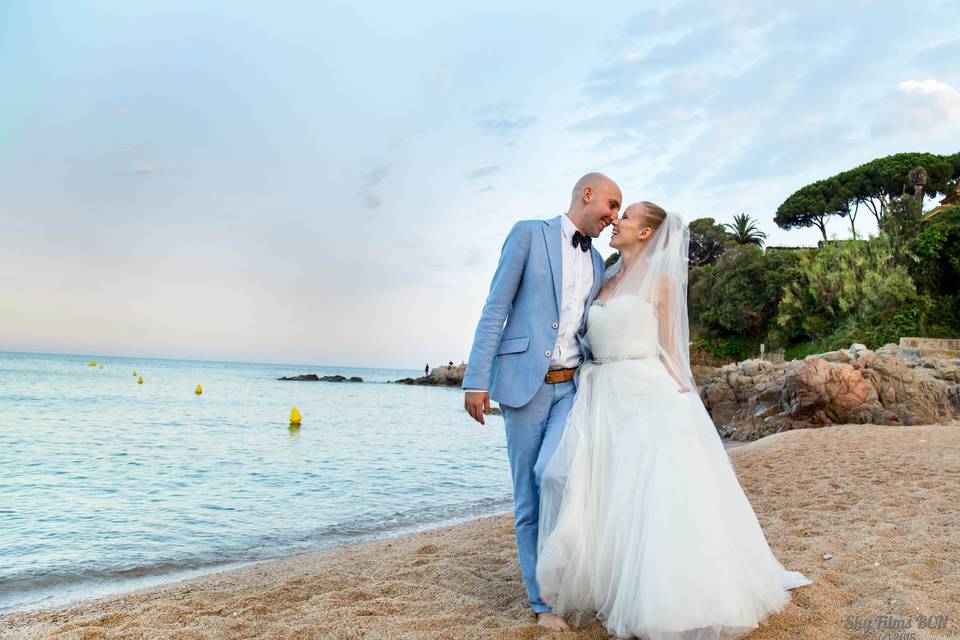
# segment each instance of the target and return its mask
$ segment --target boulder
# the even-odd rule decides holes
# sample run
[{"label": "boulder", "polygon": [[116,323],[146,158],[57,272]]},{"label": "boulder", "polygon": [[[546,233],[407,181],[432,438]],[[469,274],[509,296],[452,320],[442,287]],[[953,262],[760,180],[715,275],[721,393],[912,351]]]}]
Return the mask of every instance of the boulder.
[{"label": "boulder", "polygon": [[348,378],[339,374],[330,376],[323,376],[321,377],[316,374],[301,374],[295,376],[278,378],[278,380],[285,381],[313,381],[336,382],[363,382],[363,378],[355,376]]},{"label": "boulder", "polygon": [[416,378],[406,378],[394,381],[399,384],[452,387],[461,387],[466,368],[465,364],[460,365],[446,365],[437,367],[432,370],[428,376],[423,376]]},{"label": "boulder", "polygon": [[855,343],[851,348],[808,357],[803,360],[777,363],[760,360],[751,360],[720,367],[700,383],[701,396],[721,436],[737,440],[750,440],[785,430],[844,423],[866,423],[892,425],[932,424],[955,421],[960,417],[960,358],[920,352],[917,348],[886,345],[875,352]]}]

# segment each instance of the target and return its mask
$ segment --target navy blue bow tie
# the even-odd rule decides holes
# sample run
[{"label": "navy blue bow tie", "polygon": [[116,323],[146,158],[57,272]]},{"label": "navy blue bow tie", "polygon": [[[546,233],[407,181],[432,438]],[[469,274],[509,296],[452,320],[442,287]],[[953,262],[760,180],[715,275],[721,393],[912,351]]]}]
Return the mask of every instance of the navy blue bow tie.
[{"label": "navy blue bow tie", "polygon": [[590,250],[591,246],[591,237],[582,234],[578,231],[575,231],[572,238],[572,245],[575,247],[579,247],[582,251],[586,252]]}]

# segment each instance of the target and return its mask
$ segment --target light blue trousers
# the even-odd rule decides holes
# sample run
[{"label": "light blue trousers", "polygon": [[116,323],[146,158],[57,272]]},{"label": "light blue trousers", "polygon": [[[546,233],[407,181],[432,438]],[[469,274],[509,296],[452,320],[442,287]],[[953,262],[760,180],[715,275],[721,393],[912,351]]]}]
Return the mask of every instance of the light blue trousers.
[{"label": "light blue trousers", "polygon": [[553,384],[543,383],[529,403],[519,408],[501,406],[505,423],[508,454],[512,473],[516,538],[520,565],[531,608],[536,613],[550,611],[550,606],[542,601],[536,579],[537,548],[540,486],[544,468],[558,446],[575,394],[575,385],[573,381]]}]

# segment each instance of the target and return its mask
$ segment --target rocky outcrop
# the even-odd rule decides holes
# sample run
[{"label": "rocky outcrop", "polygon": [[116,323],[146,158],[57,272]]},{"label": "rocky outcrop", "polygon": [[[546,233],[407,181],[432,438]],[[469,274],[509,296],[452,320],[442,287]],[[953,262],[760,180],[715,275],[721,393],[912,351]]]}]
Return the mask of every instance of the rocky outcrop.
[{"label": "rocky outcrop", "polygon": [[321,377],[315,374],[303,374],[289,377],[281,377],[277,380],[286,381],[312,381],[335,382],[363,382],[363,378],[355,376],[348,378],[342,375],[324,376]]},{"label": "rocky outcrop", "polygon": [[430,375],[417,378],[405,378],[393,382],[400,384],[454,387],[460,387],[462,383],[466,368],[465,364],[459,365],[449,365],[439,366],[430,371]]},{"label": "rocky outcrop", "polygon": [[875,352],[858,343],[850,348],[777,364],[762,360],[749,360],[722,367],[700,381],[701,396],[722,437],[738,440],[751,440],[780,431],[842,423],[867,423],[889,425],[909,425],[951,422],[960,418],[960,352],[926,352],[922,349],[887,344]]}]

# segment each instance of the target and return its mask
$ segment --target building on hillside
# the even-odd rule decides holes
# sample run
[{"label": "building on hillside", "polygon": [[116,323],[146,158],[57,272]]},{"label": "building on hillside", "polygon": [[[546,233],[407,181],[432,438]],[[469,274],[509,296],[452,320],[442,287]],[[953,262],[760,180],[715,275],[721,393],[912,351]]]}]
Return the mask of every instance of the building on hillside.
[{"label": "building on hillside", "polygon": [[857,237],[859,238],[836,238],[828,240],[818,240],[817,248],[822,248],[828,244],[863,244],[868,243],[868,239]]},{"label": "building on hillside", "polygon": [[771,253],[784,252],[791,252],[798,251],[806,249],[810,249],[812,247],[796,246],[766,246],[763,251],[767,254]]},{"label": "building on hillside", "polygon": [[957,188],[952,194],[948,194],[938,205],[924,216],[924,220],[928,220],[934,217],[950,206],[955,204],[960,203],[960,184],[958,184]]}]

